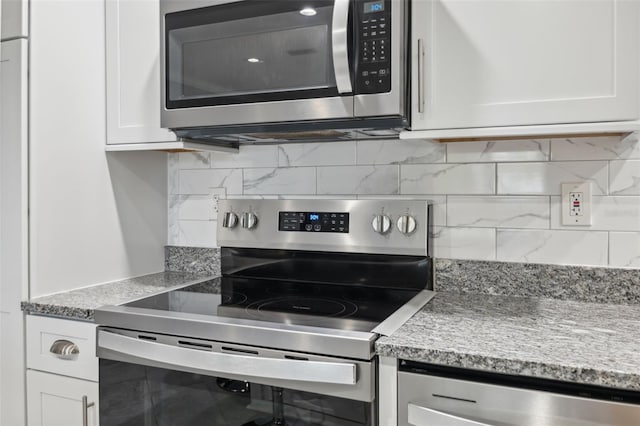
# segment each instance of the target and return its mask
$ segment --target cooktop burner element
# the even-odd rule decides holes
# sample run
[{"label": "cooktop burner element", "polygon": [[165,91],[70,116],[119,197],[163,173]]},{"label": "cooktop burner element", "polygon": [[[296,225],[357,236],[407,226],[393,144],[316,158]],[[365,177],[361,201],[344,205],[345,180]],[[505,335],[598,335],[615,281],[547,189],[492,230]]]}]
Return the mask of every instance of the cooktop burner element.
[{"label": "cooktop burner element", "polygon": [[358,307],[353,303],[344,300],[302,297],[292,296],[294,297],[282,297],[255,302],[247,306],[245,309],[249,314],[255,310],[259,312],[264,311],[298,313],[308,315],[317,315],[331,317],[338,317],[343,318],[351,316],[358,312]]}]

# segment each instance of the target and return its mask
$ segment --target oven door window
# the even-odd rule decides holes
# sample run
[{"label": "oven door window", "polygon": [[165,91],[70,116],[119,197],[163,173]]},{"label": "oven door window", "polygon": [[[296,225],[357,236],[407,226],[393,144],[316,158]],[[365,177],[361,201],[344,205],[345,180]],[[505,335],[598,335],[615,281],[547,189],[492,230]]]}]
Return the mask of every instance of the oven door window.
[{"label": "oven door window", "polygon": [[318,394],[208,376],[101,359],[100,364],[100,426],[107,426],[241,426],[276,425],[299,426],[303,425],[338,426],[374,425],[374,404]]},{"label": "oven door window", "polygon": [[334,96],[338,96],[332,57],[332,21],[334,1],[314,0],[305,2],[264,0],[237,2],[167,14],[165,18],[166,104],[167,109]]}]

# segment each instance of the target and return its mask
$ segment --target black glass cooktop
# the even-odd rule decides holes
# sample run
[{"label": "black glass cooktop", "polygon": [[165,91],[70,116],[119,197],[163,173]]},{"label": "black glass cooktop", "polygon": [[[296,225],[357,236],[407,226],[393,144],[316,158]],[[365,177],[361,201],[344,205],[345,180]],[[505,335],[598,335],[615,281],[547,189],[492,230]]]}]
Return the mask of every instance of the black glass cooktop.
[{"label": "black glass cooktop", "polygon": [[273,280],[239,277],[225,277],[156,295],[126,304],[131,307],[231,318],[266,321],[295,325],[302,325],[360,331],[370,331],[418,293],[416,289],[397,289],[389,288]]}]

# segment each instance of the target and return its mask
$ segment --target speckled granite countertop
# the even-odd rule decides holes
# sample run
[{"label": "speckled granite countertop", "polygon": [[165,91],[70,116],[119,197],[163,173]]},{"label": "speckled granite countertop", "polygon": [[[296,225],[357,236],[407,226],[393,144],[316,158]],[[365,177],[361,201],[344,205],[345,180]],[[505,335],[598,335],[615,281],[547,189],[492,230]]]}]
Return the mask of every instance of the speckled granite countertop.
[{"label": "speckled granite countertop", "polygon": [[618,305],[589,303],[560,300],[472,294],[438,293],[433,300],[390,337],[379,339],[376,345],[377,354],[381,355],[456,367],[476,369],[499,373],[522,375],[604,386],[640,390],[640,305]]},{"label": "speckled granite countertop", "polygon": [[182,272],[162,272],[113,282],[32,299],[21,303],[22,310],[28,313],[92,321],[94,316],[94,309],[104,305],[117,305],[135,299],[174,288],[211,280],[214,276]]}]

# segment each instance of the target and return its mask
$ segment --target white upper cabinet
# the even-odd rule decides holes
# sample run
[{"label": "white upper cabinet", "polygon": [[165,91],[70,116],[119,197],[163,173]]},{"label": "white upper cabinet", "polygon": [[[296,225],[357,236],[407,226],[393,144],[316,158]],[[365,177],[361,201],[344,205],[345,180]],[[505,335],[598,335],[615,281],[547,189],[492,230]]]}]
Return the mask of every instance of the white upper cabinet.
[{"label": "white upper cabinet", "polygon": [[[640,47],[638,2],[629,0],[414,0],[413,5],[412,28],[412,130],[448,129],[606,122],[637,120],[639,116],[640,73],[639,66]],[[419,61],[420,47],[424,50],[423,61]]]},{"label": "white upper cabinet", "polygon": [[154,142],[176,142],[174,133],[160,127],[160,33],[159,24],[160,20],[158,0],[138,1],[116,0],[106,0],[106,73],[107,95],[107,144],[138,144]]},{"label": "white upper cabinet", "polygon": [[0,16],[1,14],[0,32],[0,39],[3,40],[11,39],[28,36],[28,0],[0,0],[1,7]]}]

